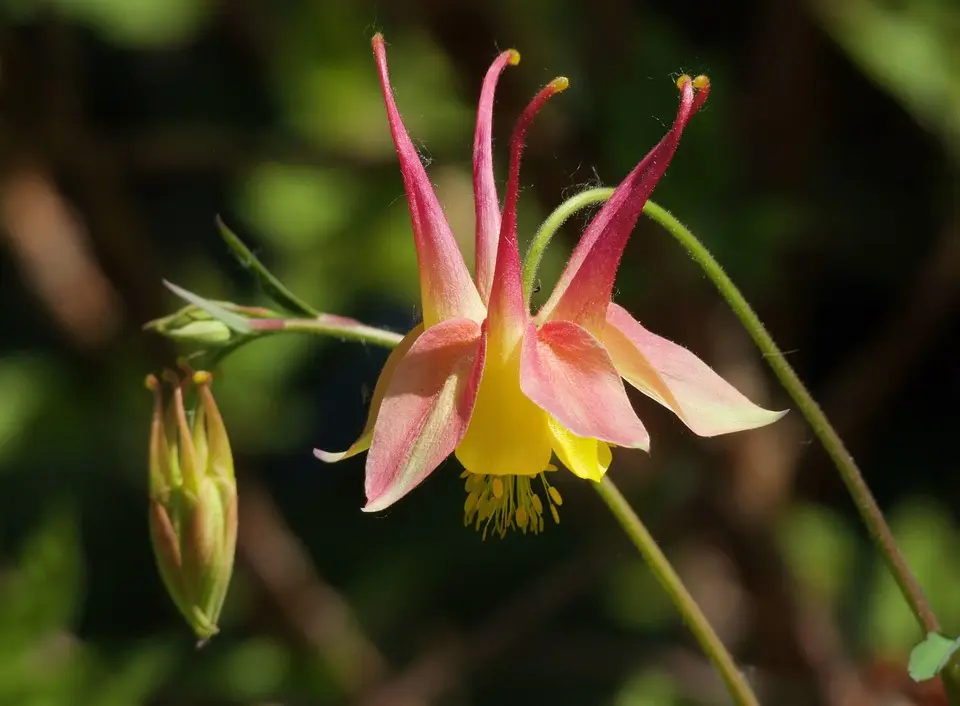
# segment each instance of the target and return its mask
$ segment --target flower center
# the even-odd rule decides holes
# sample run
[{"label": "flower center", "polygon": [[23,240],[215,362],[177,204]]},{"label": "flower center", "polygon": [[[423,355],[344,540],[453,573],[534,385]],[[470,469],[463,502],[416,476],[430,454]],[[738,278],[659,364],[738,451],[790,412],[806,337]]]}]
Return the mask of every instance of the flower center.
[{"label": "flower center", "polygon": [[[555,523],[559,523],[558,507],[562,505],[561,493],[547,481],[545,471],[535,475],[486,475],[465,470],[461,476],[465,481],[465,488],[468,494],[464,506],[464,526],[474,523],[477,531],[482,530],[484,540],[489,530],[505,537],[508,529],[519,529],[525,534],[529,531],[536,534],[544,530],[544,499]],[[543,500],[534,488],[536,477],[540,480],[543,487]],[[556,471],[556,466],[547,466],[546,471]]]}]

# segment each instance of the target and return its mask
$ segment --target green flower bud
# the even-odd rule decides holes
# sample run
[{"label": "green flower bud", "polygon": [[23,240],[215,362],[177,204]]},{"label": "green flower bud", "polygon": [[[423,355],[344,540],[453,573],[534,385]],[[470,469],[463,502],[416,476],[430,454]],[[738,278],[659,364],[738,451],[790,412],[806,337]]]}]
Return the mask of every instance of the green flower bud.
[{"label": "green flower bud", "polygon": [[[232,573],[237,532],[237,494],[232,455],[223,421],[210,390],[211,376],[208,372],[194,372],[189,379],[174,384],[171,398],[166,406],[160,382],[153,376],[147,377],[147,387],[154,391],[155,401],[149,453],[150,493],[149,522],[152,542],[160,574],[171,598],[202,643],[218,632],[217,622],[222,608]],[[185,390],[191,386],[195,388],[198,402],[190,415],[184,404]]]},{"label": "green flower bud", "polygon": [[[173,313],[146,323],[143,328],[182,343],[191,343],[206,347],[220,347],[235,340],[239,335],[226,324],[194,304],[188,304]],[[260,307],[248,307],[236,305],[229,302],[211,302],[220,308],[236,314],[245,319],[269,318],[278,316],[274,311]]]},{"label": "green flower bud", "polygon": [[228,342],[232,335],[232,331],[223,323],[212,318],[208,320],[197,320],[191,321],[180,327],[171,329],[166,332],[167,336],[175,340],[189,341],[209,345],[219,345]]}]

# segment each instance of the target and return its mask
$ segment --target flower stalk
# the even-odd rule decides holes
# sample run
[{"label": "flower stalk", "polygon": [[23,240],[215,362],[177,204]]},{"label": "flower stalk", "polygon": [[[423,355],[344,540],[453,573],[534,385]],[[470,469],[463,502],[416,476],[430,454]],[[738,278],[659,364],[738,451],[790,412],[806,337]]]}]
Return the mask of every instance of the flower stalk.
[{"label": "flower stalk", "polygon": [[[717,670],[737,706],[759,706],[759,701],[733,659],[655,540],[610,477],[606,475],[597,483],[593,483],[598,493],[641,555],[710,660]],[[394,349],[403,338],[397,334],[371,326],[358,327],[352,323],[342,328],[323,320],[322,316],[315,319],[260,319],[251,321],[254,329],[266,333],[296,332],[344,337],[350,340]]]},{"label": "flower stalk", "polygon": [[635,546],[661,586],[668,595],[724,682],[728,691],[739,706],[760,706],[749,684],[696,602],[655,540],[609,476],[605,475],[595,486],[598,493]]},{"label": "flower stalk", "polygon": [[[854,459],[820,407],[799,378],[751,306],[710,252],[676,217],[653,201],[647,201],[642,212],[660,225],[676,239],[701,268],[739,319],[788,393],[796,404],[832,460],[849,492],[874,543],[881,553],[918,623],[925,633],[940,631],[939,623],[899,547],[887,522]],[[535,280],[537,267],[543,252],[558,229],[569,217],[582,208],[605,202],[613,193],[613,188],[598,188],[585,191],[563,203],[548,217],[531,244],[524,274],[524,284],[529,288]]]}]

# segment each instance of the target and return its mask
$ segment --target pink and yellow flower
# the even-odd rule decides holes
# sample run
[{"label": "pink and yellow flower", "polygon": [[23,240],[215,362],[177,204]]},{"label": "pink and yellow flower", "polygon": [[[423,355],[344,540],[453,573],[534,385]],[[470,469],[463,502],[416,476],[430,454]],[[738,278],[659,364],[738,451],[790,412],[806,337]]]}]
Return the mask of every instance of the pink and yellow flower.
[{"label": "pink and yellow flower", "polygon": [[552,457],[580,478],[598,481],[611,463],[611,446],[649,450],[649,435],[628,400],[623,379],[676,414],[696,435],[711,436],[768,425],[784,414],[757,407],[688,350],[646,330],[626,310],[611,301],[615,276],[628,238],[653,188],[663,175],[677,147],[682,130],[706,100],[710,86],[705,77],[681,77],[679,113],[667,134],[621,183],[584,232],[548,301],[534,314],[529,311],[523,292],[516,226],[520,158],[528,126],[547,100],[568,86],[565,78],[554,79],[535,96],[516,123],[511,141],[506,198],[501,212],[493,171],[491,138],[494,91],[504,67],[519,63],[519,54],[511,49],[498,55],[482,84],[474,142],[473,173],[476,216],[476,266],[472,278],[416,150],[403,125],[389,81],[383,37],[376,35],[372,42],[390,126],[406,190],[419,266],[423,319],[388,357],[375,389],[366,426],[359,439],[343,453],[315,452],[324,461],[335,462],[367,450],[365,511],[382,510],[408,494],[453,452],[466,471],[465,521],[502,534],[509,528],[542,531],[546,504],[555,521],[562,499],[544,472],[557,470]]}]

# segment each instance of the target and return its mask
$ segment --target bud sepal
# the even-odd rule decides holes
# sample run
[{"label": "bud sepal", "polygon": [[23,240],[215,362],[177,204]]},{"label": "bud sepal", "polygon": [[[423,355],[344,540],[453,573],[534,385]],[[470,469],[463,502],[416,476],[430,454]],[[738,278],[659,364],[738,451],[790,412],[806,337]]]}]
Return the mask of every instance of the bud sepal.
[{"label": "bud sepal", "polygon": [[[201,371],[192,373],[184,380],[171,379],[172,391],[167,404],[161,383],[153,376],[148,377],[147,386],[154,391],[155,401],[149,455],[150,477],[150,499],[149,522],[152,543],[159,571],[172,600],[202,643],[218,632],[217,624],[232,574],[237,532],[237,491],[232,456],[224,424],[210,389],[212,375]],[[198,400],[188,415],[184,397],[192,389]]]}]

